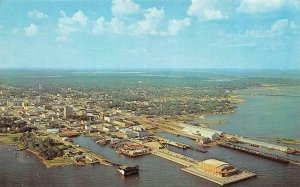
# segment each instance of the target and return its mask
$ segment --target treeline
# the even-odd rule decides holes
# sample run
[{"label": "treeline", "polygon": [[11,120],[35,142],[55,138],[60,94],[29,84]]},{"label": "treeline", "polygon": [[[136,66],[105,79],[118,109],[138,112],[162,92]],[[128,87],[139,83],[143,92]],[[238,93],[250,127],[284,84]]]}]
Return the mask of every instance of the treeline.
[{"label": "treeline", "polygon": [[29,133],[24,133],[20,136],[19,140],[25,148],[27,148],[36,152],[42,157],[47,160],[50,160],[56,157],[59,157],[63,155],[63,152],[66,148],[66,146],[60,143],[55,142],[54,140],[48,137],[44,139],[45,138],[38,137],[33,133],[31,133],[27,132]]},{"label": "treeline", "polygon": [[205,114],[212,113],[221,113],[235,108],[235,105],[229,102],[229,101],[210,100],[212,101],[208,101],[198,102],[198,101],[186,103],[182,103],[174,101],[172,102],[167,102],[162,105],[145,108],[141,108],[137,109],[137,114],[156,115],[177,115],[192,114],[207,113]]}]

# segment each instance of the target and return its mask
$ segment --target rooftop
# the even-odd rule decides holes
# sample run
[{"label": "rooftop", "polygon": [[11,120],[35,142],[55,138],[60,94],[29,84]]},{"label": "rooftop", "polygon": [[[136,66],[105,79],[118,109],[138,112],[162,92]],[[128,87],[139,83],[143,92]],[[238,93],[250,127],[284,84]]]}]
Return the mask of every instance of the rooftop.
[{"label": "rooftop", "polygon": [[230,165],[228,163],[214,159],[209,159],[204,161],[203,162],[203,163],[211,165],[217,167],[226,166]]}]

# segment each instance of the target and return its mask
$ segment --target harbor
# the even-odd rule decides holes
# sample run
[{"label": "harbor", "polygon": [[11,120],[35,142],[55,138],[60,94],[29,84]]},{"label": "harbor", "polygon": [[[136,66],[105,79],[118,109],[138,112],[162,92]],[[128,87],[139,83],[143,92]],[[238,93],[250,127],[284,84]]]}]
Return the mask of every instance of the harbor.
[{"label": "harbor", "polygon": [[184,171],[202,178],[211,181],[220,185],[224,185],[248,179],[249,178],[255,177],[256,175],[255,173],[244,170],[238,170],[238,172],[230,176],[222,177],[216,175],[207,171],[200,169],[199,164],[201,161],[179,154],[176,153],[168,150],[162,149],[158,150],[155,150],[151,152],[151,153],[155,155],[171,161],[181,165],[184,166],[182,169]]},{"label": "harbor", "polygon": [[249,154],[253,155],[267,159],[282,163],[287,164],[289,163],[294,164],[300,166],[300,162],[286,158],[270,154],[261,152],[256,150],[232,144],[227,142],[217,141],[217,145],[234,150]]},{"label": "harbor", "polygon": [[195,166],[189,166],[191,167],[183,168],[182,169],[182,170],[189,173],[200,177],[218,184],[221,185],[226,185],[244,180],[254,177],[256,177],[256,174],[245,170],[242,171],[236,175],[229,177],[218,177],[205,171],[200,169]]}]

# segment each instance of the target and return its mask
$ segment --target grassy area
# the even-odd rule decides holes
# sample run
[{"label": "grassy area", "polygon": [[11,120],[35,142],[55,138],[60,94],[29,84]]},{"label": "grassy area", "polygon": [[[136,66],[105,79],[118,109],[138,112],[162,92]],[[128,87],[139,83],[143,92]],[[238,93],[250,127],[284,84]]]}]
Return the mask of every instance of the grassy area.
[{"label": "grassy area", "polygon": [[15,134],[4,134],[0,135],[0,145],[17,145],[18,143],[18,139],[21,135],[21,133],[17,133]]},{"label": "grassy area", "polygon": [[44,163],[47,167],[62,166],[74,164],[74,161],[70,158],[60,157],[56,157],[58,158],[55,158],[51,160],[45,160],[43,161]]}]

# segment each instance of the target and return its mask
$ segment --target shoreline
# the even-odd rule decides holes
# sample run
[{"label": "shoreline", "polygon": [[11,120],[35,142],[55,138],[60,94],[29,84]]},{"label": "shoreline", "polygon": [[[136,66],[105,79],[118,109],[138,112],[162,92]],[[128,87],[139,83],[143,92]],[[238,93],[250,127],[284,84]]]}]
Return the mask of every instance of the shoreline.
[{"label": "shoreline", "polygon": [[45,168],[58,167],[63,167],[69,165],[75,165],[75,163],[65,163],[67,162],[63,163],[57,164],[55,162],[51,164],[52,163],[48,163],[56,159],[64,159],[64,157],[57,157],[51,160],[47,160],[39,155],[38,153],[30,149],[26,149],[24,150],[32,154],[38,158],[39,161],[40,159],[41,163],[42,163],[47,167]]},{"label": "shoreline", "polygon": [[[21,151],[27,151],[38,158],[42,164],[46,166],[46,168],[55,167],[63,167],[69,165],[81,165],[74,161],[69,157],[59,156],[61,157],[56,157],[50,160],[46,160],[46,159],[39,155],[39,153],[35,151],[28,148],[26,149],[20,149],[21,145],[21,142],[12,140],[14,139],[14,138],[19,136],[21,134],[1,134],[0,137],[0,146],[11,146],[16,147],[16,150]],[[76,148],[76,149],[94,157],[97,158],[97,163],[107,166],[112,166],[116,163],[112,163],[114,162],[108,160],[101,155],[99,155],[85,148],[79,147],[81,148]],[[93,164],[94,162],[85,161],[84,165],[89,164]]]}]

